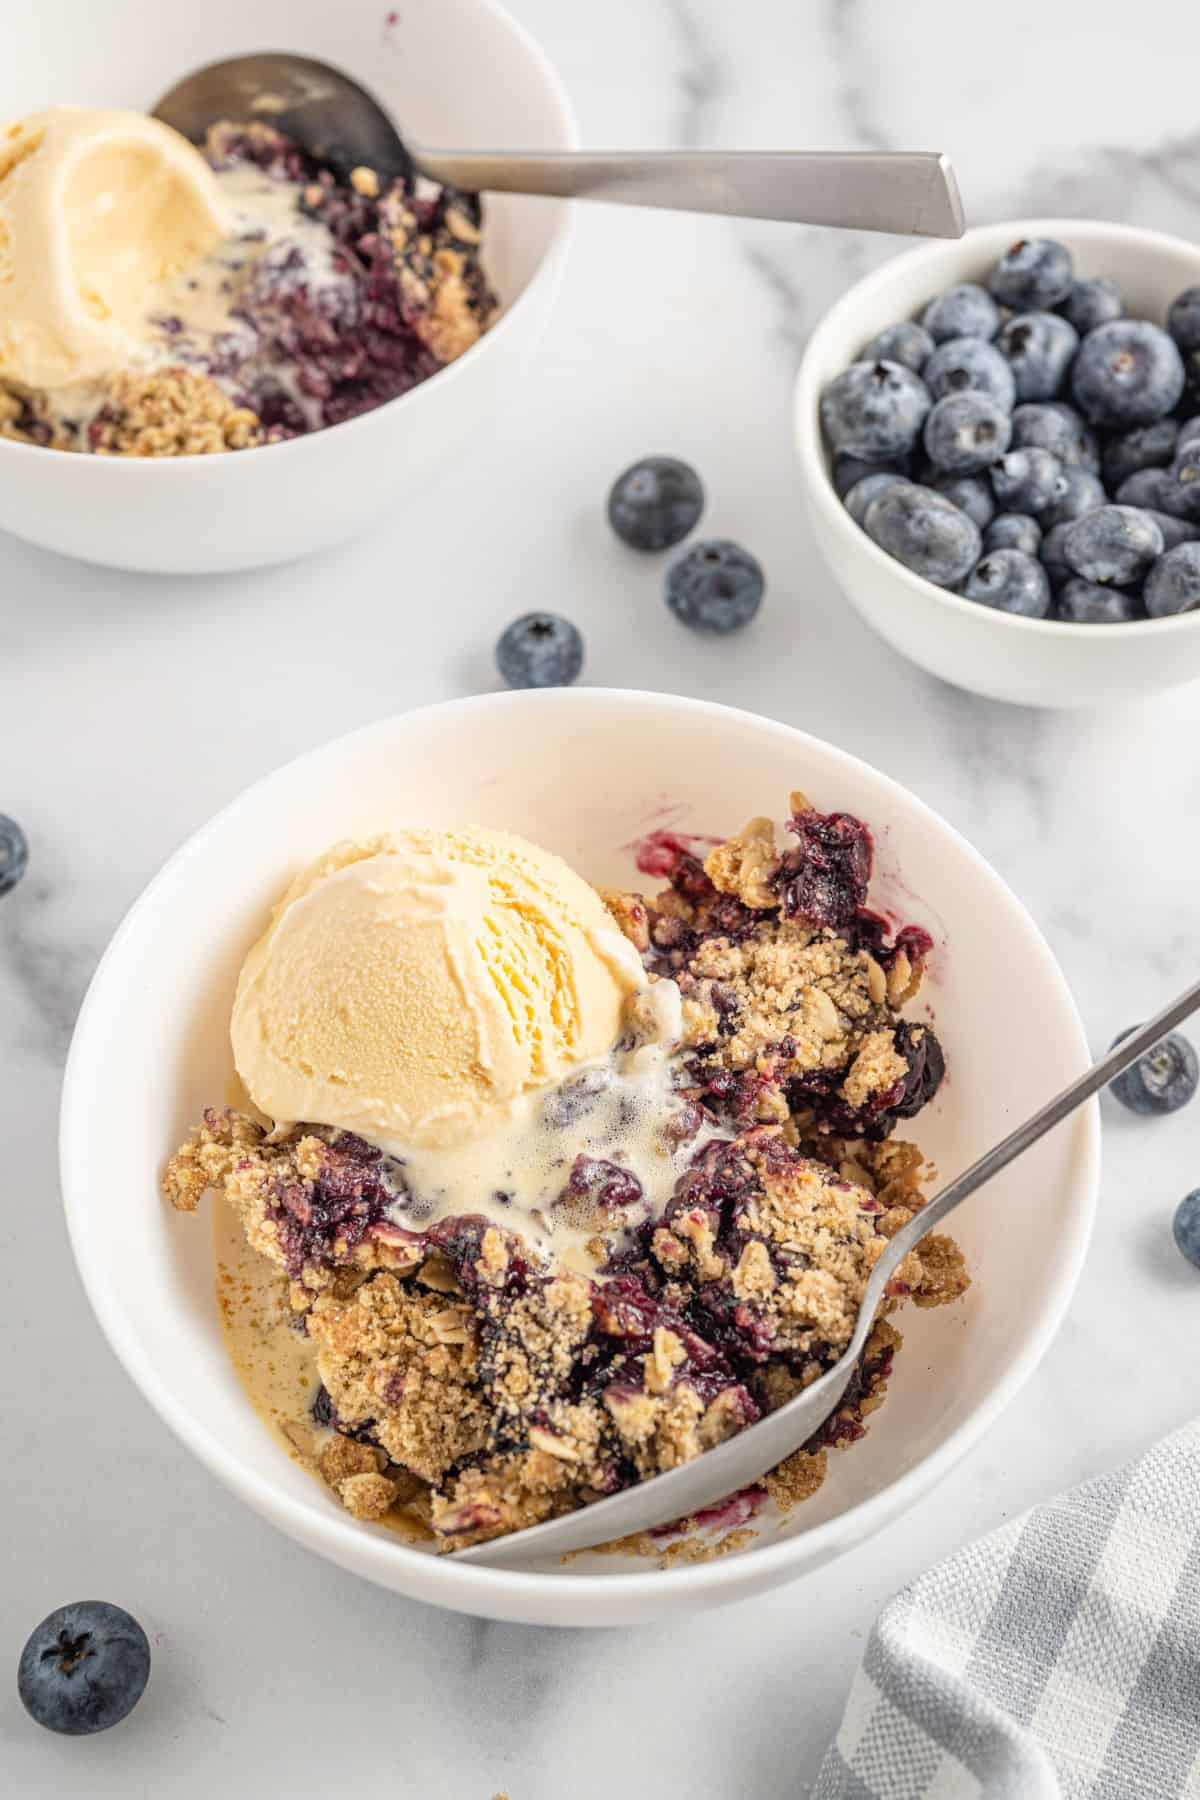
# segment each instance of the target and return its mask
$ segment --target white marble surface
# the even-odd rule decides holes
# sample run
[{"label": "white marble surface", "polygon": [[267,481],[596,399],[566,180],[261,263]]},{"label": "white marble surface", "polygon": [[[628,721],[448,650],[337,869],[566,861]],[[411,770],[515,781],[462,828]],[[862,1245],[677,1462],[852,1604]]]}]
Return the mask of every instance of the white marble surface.
[{"label": "white marble surface", "polygon": [[[247,781],[312,743],[387,712],[490,685],[490,642],[506,618],[534,603],[568,610],[588,632],[590,680],[701,694],[794,721],[885,767],[953,820],[1015,886],[1053,941],[1097,1046],[1196,974],[1200,840],[1195,688],[1116,717],[1023,714],[937,686],[867,635],[816,562],[795,498],[788,433],[789,381],[805,332],[846,282],[898,246],[863,237],[596,210],[582,217],[560,307],[523,409],[425,507],[337,554],[250,577],[168,582],[85,569],[5,540],[0,552],[0,806],[22,819],[34,845],[30,877],[0,908],[0,1142],[4,1143],[0,1254],[8,1274],[0,1337],[7,1387],[0,1664],[12,1670],[24,1633],[51,1604],[89,1593],[120,1599],[144,1620],[158,1647],[156,1678],[130,1726],[90,1743],[55,1741],[26,1724],[7,1674],[0,1682],[0,1756],[15,1793],[115,1795],[370,1791],[466,1800],[659,1795],[797,1795],[834,1724],[865,1631],[887,1592],[965,1538],[1136,1449],[1189,1415],[1200,1287],[1169,1241],[1174,1200],[1200,1180],[1195,1111],[1147,1128],[1105,1109],[1105,1192],[1095,1244],[1073,1312],[1028,1393],[936,1495],[874,1542],[789,1590],[694,1621],[624,1635],[549,1633],[439,1615],[358,1584],[280,1538],[215,1484],[151,1414],[117,1367],[87,1309],[68,1254],[55,1181],[55,1120],[62,1058],[85,981],[120,914],[169,850]],[[983,22],[956,0],[900,8],[885,1],[514,0],[567,78],[587,143],[942,147],[954,154],[971,218],[1057,209],[1200,230],[1200,144],[1194,100],[1200,21],[1171,0],[1014,0]],[[769,570],[770,602],[752,637],[723,647],[688,639],[664,613],[654,571],[632,563],[607,536],[599,509],[608,480],[628,459],[654,449],[688,455],[705,473],[712,530],[746,540]]]}]

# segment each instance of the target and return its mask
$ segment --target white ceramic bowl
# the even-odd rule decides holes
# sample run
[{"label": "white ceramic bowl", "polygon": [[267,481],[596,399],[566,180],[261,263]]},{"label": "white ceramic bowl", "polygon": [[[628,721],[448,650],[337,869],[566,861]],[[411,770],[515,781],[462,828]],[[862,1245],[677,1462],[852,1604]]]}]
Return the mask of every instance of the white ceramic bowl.
[{"label": "white ceramic bowl", "polygon": [[797,379],[794,422],[802,485],[819,545],[850,604],[895,648],[937,677],[995,699],[1048,707],[1106,707],[1200,678],[1200,612],[1113,627],[1024,619],[972,603],[915,575],[876,546],[848,515],[833,487],[817,411],[821,393],[885,324],[917,315],[932,296],[957,281],[980,280],[1017,237],[1054,237],[1071,247],[1079,275],[1106,275],[1118,283],[1130,314],[1163,322],[1169,302],[1185,287],[1200,282],[1200,246],[1176,237],[1121,225],[1069,219],[1029,219],[979,227],[955,242],[929,244],[899,257],[851,287],[824,317],[806,348]]},{"label": "white ceramic bowl", "polygon": [[629,843],[655,825],[725,834],[763,810],[782,815],[790,788],[872,822],[880,855],[875,903],[927,926],[939,946],[930,997],[951,1070],[942,1096],[920,1119],[918,1136],[947,1174],[957,1171],[1087,1064],[1086,1040],[1062,974],[1023,906],[978,855],[918,799],[862,763],[789,727],[703,702],[633,692],[553,690],[461,700],[382,722],[311,753],[251,788],[180,849],[133,908],[101,963],[80,1016],[65,1081],[61,1167],[73,1246],[93,1306],[120,1360],[162,1417],[222,1481],[287,1533],[344,1567],[418,1599],[497,1618],[574,1625],[631,1622],[734,1599],[778,1584],[841,1553],[921,1497],[983,1432],[1031,1373],[1068,1305],[1087,1242],[1098,1176],[1098,1117],[1082,1112],[968,1205],[958,1230],[976,1281],[964,1303],[902,1316],[907,1339],[888,1400],[854,1450],[834,1455],[826,1487],[755,1548],[707,1565],[669,1568],[603,1554],[503,1571],[441,1559],[349,1518],[327,1491],[279,1448],[248,1404],[222,1348],[213,1295],[213,1247],[206,1220],[173,1215],[157,1194],[161,1164],[206,1104],[223,1100],[230,1071],[228,1016],[237,970],[271,903],[296,869],[336,839],[388,825],[477,821],[516,830],[558,851],[598,883],[638,882]]},{"label": "white ceramic bowl", "polygon": [[[390,506],[419,503],[422,486],[479,439],[503,408],[519,406],[523,381],[556,293],[571,215],[567,202],[496,195],[485,198],[485,263],[503,305],[503,316],[463,357],[410,392],[363,416],[295,441],[246,453],[158,460],[64,454],[0,440],[0,528],[59,552],[120,568],[190,573],[236,569],[289,559],[343,540]],[[54,6],[30,9],[12,29],[21,53],[6,57],[0,70],[0,121],[54,102],[148,108],[181,75],[215,59],[277,47],[333,62],[372,89],[416,143],[434,147],[572,149],[578,140],[569,104],[556,74],[528,35],[491,0],[423,0],[388,11],[383,0],[210,0],[153,8],[153,27],[145,0],[108,0],[99,11],[86,0],[62,0]]]}]

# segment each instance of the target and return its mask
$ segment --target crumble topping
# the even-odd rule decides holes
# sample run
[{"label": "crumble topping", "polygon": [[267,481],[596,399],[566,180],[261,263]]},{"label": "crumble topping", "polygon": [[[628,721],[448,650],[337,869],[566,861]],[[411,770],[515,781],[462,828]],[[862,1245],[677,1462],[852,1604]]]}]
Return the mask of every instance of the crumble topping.
[{"label": "crumble topping", "polygon": [[[833,1365],[852,1335],[868,1277],[891,1237],[920,1210],[931,1171],[918,1147],[891,1134],[936,1092],[943,1065],[933,1031],[898,1018],[898,1005],[919,983],[930,941],[915,927],[894,936],[864,906],[871,853],[866,829],[846,815],[821,815],[795,795],[794,848],[780,851],[770,821],[756,820],[701,862],[680,847],[667,889],[655,897],[605,893],[607,907],[655,977],[673,977],[684,996],[684,1040],[678,1058],[690,1155],[663,1213],[627,1228],[598,1214],[595,1273],[577,1274],[486,1217],[459,1213],[407,1230],[394,1223],[395,1183],[382,1152],[353,1134],[307,1124],[270,1132],[233,1110],[210,1111],[165,1168],[163,1190],[176,1208],[192,1212],[207,1187],[223,1191],[251,1247],[276,1267],[298,1327],[311,1343],[319,1382],[312,1413],[320,1474],[354,1517],[376,1521],[404,1507],[429,1524],[441,1548],[455,1548],[537,1523],[690,1460],[791,1398]],[[768,1475],[748,1511],[722,1519],[719,1536],[664,1544],[662,1532],[619,1546],[673,1561],[734,1552],[750,1540],[749,1515],[764,1497],[786,1511],[821,1485],[830,1449],[857,1441],[884,1393],[900,1338],[888,1317],[900,1304],[945,1305],[970,1284],[954,1241],[931,1235],[898,1268],[842,1404],[809,1444]]]},{"label": "crumble topping", "polygon": [[246,448],[261,441],[260,419],[249,407],[236,405],[210,377],[180,367],[144,374],[127,372],[117,375],[110,385],[106,399],[90,430],[92,452],[103,455],[164,456],[203,454]]}]

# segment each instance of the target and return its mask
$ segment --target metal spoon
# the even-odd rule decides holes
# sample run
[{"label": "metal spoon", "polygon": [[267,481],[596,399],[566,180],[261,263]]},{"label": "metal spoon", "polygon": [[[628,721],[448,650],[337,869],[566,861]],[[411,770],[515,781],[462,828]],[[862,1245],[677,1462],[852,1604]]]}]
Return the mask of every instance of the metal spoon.
[{"label": "metal spoon", "polygon": [[1200,1005],[1199,982],[1150,1022],[1133,1033],[937,1195],[892,1238],[867,1282],[854,1335],[834,1367],[776,1412],[687,1464],[557,1519],[455,1553],[455,1560],[501,1565],[534,1557],[575,1551],[685,1518],[758,1481],[767,1471],[808,1442],[840,1402],[857,1367],[887,1284],[904,1258],[963,1201],[1146,1052]]},{"label": "metal spoon", "polygon": [[258,120],[272,124],[345,175],[359,164],[373,169],[385,182],[399,176],[410,184],[417,172],[438,183],[471,191],[505,191],[935,237],[960,238],[965,225],[956,180],[948,159],[939,153],[752,152],[435,152],[405,143],[382,106],[357,82],[324,62],[280,52],[235,57],[206,66],[175,85],[153,108],[156,116],[196,143],[217,120]]}]

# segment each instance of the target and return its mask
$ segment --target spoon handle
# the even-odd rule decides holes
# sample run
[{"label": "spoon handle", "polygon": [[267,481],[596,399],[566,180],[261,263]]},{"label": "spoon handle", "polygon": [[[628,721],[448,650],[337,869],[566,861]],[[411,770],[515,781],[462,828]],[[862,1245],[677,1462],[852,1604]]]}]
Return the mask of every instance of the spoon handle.
[{"label": "spoon handle", "polygon": [[[1195,984],[1148,1023],[1123,1038],[1112,1050],[938,1193],[891,1240],[882,1264],[888,1265],[884,1283],[897,1264],[938,1223],[1002,1169],[1163,1039],[1172,1029],[1200,1007],[1200,983]],[[871,1298],[869,1290],[864,1302],[865,1311]]]},{"label": "spoon handle", "polygon": [[415,152],[420,171],[438,182],[470,190],[504,191],[924,236],[958,238],[964,231],[963,213],[954,172],[947,158],[939,153],[723,152],[719,151],[483,154],[421,150]]}]

